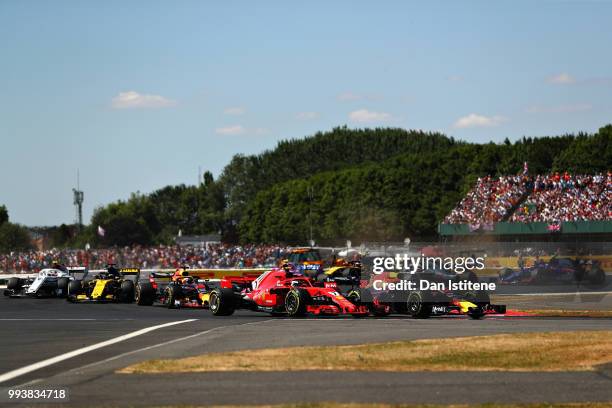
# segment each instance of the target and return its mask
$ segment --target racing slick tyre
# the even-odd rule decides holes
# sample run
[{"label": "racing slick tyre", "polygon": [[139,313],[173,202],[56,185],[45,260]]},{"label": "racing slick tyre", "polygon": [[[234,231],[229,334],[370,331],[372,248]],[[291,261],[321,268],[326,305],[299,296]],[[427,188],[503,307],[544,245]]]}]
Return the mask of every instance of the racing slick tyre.
[{"label": "racing slick tyre", "polygon": [[121,284],[120,288],[119,297],[119,301],[123,303],[133,303],[135,294],[134,286],[134,282],[130,280],[124,280]]},{"label": "racing slick tyre", "polygon": [[155,290],[150,282],[140,282],[136,285],[135,292],[135,299],[137,304],[143,306],[149,306],[153,305],[154,301],[155,294]]},{"label": "racing slick tyre", "polygon": [[58,296],[61,297],[65,297],[67,296],[69,281],[70,283],[70,279],[66,277],[62,277],[58,279],[57,284]]},{"label": "racing slick tyre", "polygon": [[226,288],[219,288],[213,290],[210,294],[209,303],[209,307],[214,316],[228,316],[233,314],[235,310],[236,306],[235,302],[236,298],[234,293],[232,289]]},{"label": "racing slick tyre", "polygon": [[589,271],[588,276],[588,280],[590,284],[597,285],[604,285],[606,280],[606,275],[603,269],[599,268],[597,268],[597,269]]},{"label": "racing slick tyre", "polygon": [[432,311],[432,304],[425,301],[425,297],[422,291],[414,291],[409,294],[407,301],[407,312],[414,318],[430,318]]},{"label": "racing slick tyre", "polygon": [[75,280],[77,279],[70,281],[68,285],[67,296],[67,300],[71,302],[72,302],[76,301],[76,297],[79,295],[82,290],[82,281],[80,280]]},{"label": "racing slick tyre", "polygon": [[20,289],[22,285],[20,279],[16,277],[12,277],[8,279],[7,285],[7,289],[12,290],[16,290]]},{"label": "racing slick tyre", "polygon": [[165,300],[164,305],[170,309],[176,308],[176,301],[181,299],[181,294],[180,287],[172,284],[166,287],[165,292],[165,297],[164,295]]},{"label": "racing slick tyre", "polygon": [[306,315],[307,306],[310,301],[310,297],[307,291],[300,288],[296,288],[288,292],[285,298],[285,306],[287,313],[289,317],[301,317]]}]

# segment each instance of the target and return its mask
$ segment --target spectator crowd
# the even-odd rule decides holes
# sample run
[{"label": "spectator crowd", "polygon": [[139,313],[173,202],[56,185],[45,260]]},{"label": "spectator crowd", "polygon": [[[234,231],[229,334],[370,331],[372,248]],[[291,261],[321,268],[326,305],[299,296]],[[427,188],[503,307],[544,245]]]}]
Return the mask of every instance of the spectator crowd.
[{"label": "spectator crowd", "polygon": [[537,176],[533,182],[533,186],[528,197],[512,216],[511,221],[516,222],[558,222],[608,220],[612,219],[612,172],[606,175],[598,174],[593,176],[589,175],[571,175],[567,172],[562,175],[558,173],[544,176]]},{"label": "spectator crowd", "polygon": [[50,267],[56,262],[69,266],[85,266],[91,269],[102,269],[109,263],[115,263],[120,266],[147,268],[175,268],[183,265],[187,265],[193,268],[220,268],[265,267],[274,265],[287,252],[287,248],[275,245],[241,245],[210,244],[205,247],[183,246],[160,246],[146,247],[138,246],[119,248],[81,250],[67,249],[53,249],[41,251],[13,252],[6,254],[0,254],[0,271],[10,272],[15,271],[31,272]]},{"label": "spectator crowd", "polygon": [[467,193],[467,194],[445,219],[444,222],[450,224],[457,224],[462,223],[473,224],[487,224],[501,221],[516,204],[518,204],[524,193],[525,180],[523,176],[503,176],[495,179],[489,176],[478,179],[474,188]]},{"label": "spectator crowd", "polygon": [[496,179],[489,177],[479,178],[475,186],[443,221],[448,224],[466,223],[472,226],[479,226],[501,221],[520,222],[541,222],[556,223],[572,221],[612,220],[612,173],[591,175],[572,175],[567,172],[531,177],[526,175],[500,177]]}]

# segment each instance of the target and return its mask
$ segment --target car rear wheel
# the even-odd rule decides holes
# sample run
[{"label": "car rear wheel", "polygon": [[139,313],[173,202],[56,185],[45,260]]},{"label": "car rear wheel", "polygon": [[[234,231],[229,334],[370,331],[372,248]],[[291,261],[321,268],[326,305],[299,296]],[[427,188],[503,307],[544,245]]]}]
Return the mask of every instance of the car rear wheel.
[{"label": "car rear wheel", "polygon": [[603,269],[599,268],[590,271],[588,275],[588,279],[590,284],[597,285],[601,285],[605,284],[606,279],[606,275]]},{"label": "car rear wheel", "polygon": [[16,277],[12,277],[8,279],[7,285],[7,289],[12,290],[16,290],[20,289],[22,285],[20,279]]},{"label": "car rear wheel", "polygon": [[179,287],[173,284],[166,286],[164,300],[164,305],[170,309],[176,308],[176,301],[179,300],[181,295]]},{"label": "car rear wheel", "polygon": [[134,301],[134,296],[135,292],[134,288],[134,284],[135,283],[130,280],[125,280],[121,282],[120,291],[120,295],[119,300],[124,303],[130,303]]},{"label": "car rear wheel", "polygon": [[209,307],[214,316],[228,316],[234,313],[236,307],[235,302],[235,295],[231,289],[227,288],[219,288],[213,290],[210,295],[209,300]]},{"label": "car rear wheel", "polygon": [[307,310],[307,306],[309,302],[310,297],[306,291],[302,289],[298,288],[289,291],[285,298],[285,306],[287,313],[289,317],[300,317],[305,315]]},{"label": "car rear wheel", "polygon": [[72,301],[76,300],[76,298],[82,291],[82,281],[80,280],[75,280],[77,279],[70,281],[68,285],[67,298],[68,301]]},{"label": "car rear wheel", "polygon": [[135,294],[135,300],[138,305],[146,306],[150,306],[154,303],[155,290],[150,282],[139,282],[136,287]]},{"label": "car rear wheel", "polygon": [[70,280],[70,279],[66,277],[62,277],[58,279],[57,286],[57,292],[59,297],[66,297],[67,295],[68,287]]}]

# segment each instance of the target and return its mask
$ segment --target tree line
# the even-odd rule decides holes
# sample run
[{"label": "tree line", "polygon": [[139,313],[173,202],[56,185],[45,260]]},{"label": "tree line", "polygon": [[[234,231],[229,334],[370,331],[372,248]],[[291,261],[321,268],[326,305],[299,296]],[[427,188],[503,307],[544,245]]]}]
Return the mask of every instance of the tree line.
[{"label": "tree line", "polygon": [[[134,193],[129,199],[95,209],[91,222],[77,234],[62,234],[56,231],[60,245],[82,245],[86,242],[99,246],[170,243],[180,230],[184,234],[220,233],[226,242],[263,242],[306,243],[312,237],[319,243],[336,243],[345,239],[377,241],[435,237],[437,225],[473,185],[478,177],[521,173],[525,160],[532,175],[565,170],[575,173],[592,173],[608,171],[612,162],[612,125],[607,125],[594,134],[579,133],[552,137],[524,137],[513,142],[478,144],[459,141],[442,134],[393,128],[355,129],[341,127],[305,138],[281,141],[276,148],[257,155],[235,155],[216,180],[208,171],[198,186],[168,186],[149,194]],[[103,226],[104,236],[97,234],[97,226]]]}]

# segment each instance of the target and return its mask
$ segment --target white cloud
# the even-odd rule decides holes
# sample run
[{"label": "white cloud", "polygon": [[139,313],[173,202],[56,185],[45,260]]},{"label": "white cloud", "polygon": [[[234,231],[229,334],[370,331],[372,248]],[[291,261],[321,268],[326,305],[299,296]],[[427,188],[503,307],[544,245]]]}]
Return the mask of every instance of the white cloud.
[{"label": "white cloud", "polygon": [[534,106],[527,109],[527,113],[567,113],[580,112],[587,111],[592,109],[592,105],[588,104],[573,104],[569,105],[547,106],[538,105]]},{"label": "white cloud", "polygon": [[349,113],[349,118],[351,121],[363,123],[370,122],[381,122],[390,120],[392,117],[389,113],[368,111],[367,109],[361,109]]},{"label": "white cloud", "polygon": [[255,128],[253,131],[254,134],[259,135],[264,135],[270,133],[269,129],[265,128]]},{"label": "white cloud", "polygon": [[315,119],[319,117],[319,113],[317,112],[299,112],[296,116],[297,119],[302,120],[311,120]]},{"label": "white cloud", "polygon": [[548,77],[547,80],[549,83],[556,84],[572,84],[576,82],[576,80],[574,77],[567,73],[559,73],[559,74]]},{"label": "white cloud", "polygon": [[345,92],[338,95],[337,98],[340,101],[355,101],[362,100],[363,96],[350,92]]},{"label": "white cloud", "polygon": [[506,121],[506,118],[499,116],[495,116],[489,117],[472,113],[468,115],[460,118],[453,124],[453,128],[460,128],[483,127],[490,127],[497,126],[502,122]]},{"label": "white cloud", "polygon": [[159,108],[168,107],[176,105],[176,101],[164,97],[160,95],[141,94],[135,91],[127,91],[125,92],[121,92],[111,100],[111,104],[112,108],[117,109],[140,108]]},{"label": "white cloud", "polygon": [[232,125],[230,126],[222,127],[215,129],[215,133],[222,135],[239,135],[245,133],[246,129],[242,126],[240,125]]},{"label": "white cloud", "polygon": [[241,115],[245,113],[246,112],[245,108],[241,107],[229,107],[224,110],[224,114],[231,115]]}]

